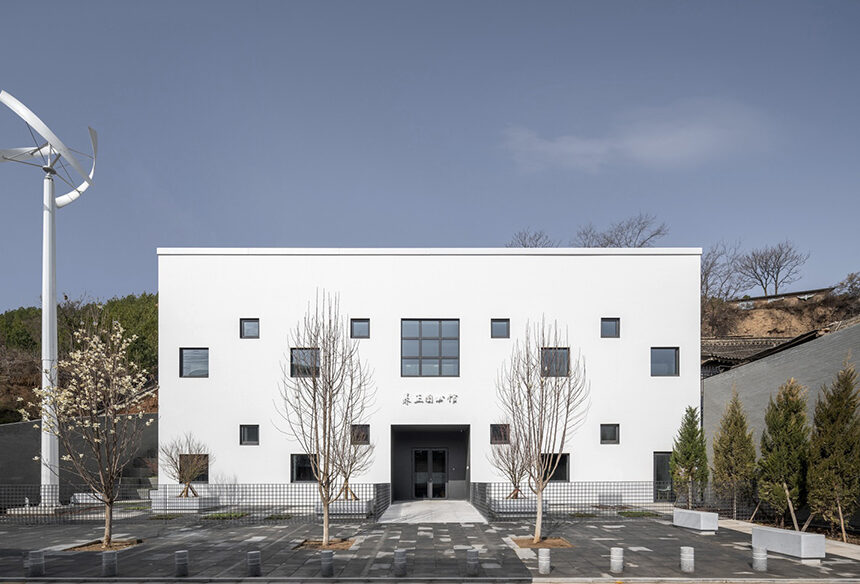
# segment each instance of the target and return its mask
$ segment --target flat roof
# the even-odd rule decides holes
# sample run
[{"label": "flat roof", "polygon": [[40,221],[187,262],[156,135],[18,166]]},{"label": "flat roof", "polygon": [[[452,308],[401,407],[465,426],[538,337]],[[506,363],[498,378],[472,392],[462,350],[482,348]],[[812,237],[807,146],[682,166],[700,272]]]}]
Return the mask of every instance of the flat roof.
[{"label": "flat roof", "polygon": [[674,248],[574,248],[566,247],[544,248],[365,248],[204,248],[167,248],[157,248],[158,256],[279,256],[441,256],[622,256],[700,256],[703,249],[682,247]]}]

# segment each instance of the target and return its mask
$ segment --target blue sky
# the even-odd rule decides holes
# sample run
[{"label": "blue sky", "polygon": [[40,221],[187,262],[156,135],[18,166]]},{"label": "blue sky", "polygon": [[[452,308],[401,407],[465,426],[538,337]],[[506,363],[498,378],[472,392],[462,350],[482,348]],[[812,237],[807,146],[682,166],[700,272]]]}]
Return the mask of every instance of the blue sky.
[{"label": "blue sky", "polygon": [[[28,105],[71,147],[87,150],[86,125],[99,130],[100,154],[95,187],[58,214],[58,291],[101,298],[157,289],[156,246],[498,246],[523,227],[541,228],[565,242],[588,220],[600,226],[644,210],[670,224],[664,245],[705,247],[719,240],[740,241],[748,248],[790,239],[812,255],[795,289],[829,285],[860,269],[860,188],[860,2],[232,2],[146,2],[21,2],[4,4],[0,21],[0,86]],[[40,292],[41,173],[33,168],[0,164],[0,309],[37,304]],[[0,149],[30,144],[24,125],[5,109],[0,112]]]}]

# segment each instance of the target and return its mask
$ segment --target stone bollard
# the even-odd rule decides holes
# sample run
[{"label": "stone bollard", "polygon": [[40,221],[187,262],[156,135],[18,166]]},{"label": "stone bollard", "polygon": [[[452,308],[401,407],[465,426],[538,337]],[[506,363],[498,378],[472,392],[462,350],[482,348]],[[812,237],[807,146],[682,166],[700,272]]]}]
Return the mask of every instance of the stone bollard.
[{"label": "stone bollard", "polygon": [[44,577],[46,572],[45,569],[45,559],[43,551],[30,551],[28,557],[28,568],[27,573],[28,577]]},{"label": "stone bollard", "polygon": [[760,548],[753,548],[752,553],[752,566],[754,571],[763,572],[767,571],[767,549],[759,547]]},{"label": "stone bollard", "polygon": [[612,547],[610,550],[610,572],[615,573],[619,573],[623,572],[624,561],[623,558],[623,548],[617,547]]},{"label": "stone bollard", "polygon": [[694,573],[694,548],[689,546],[682,546],[680,549],[680,568],[683,573]]},{"label": "stone bollard", "polygon": [[466,550],[466,575],[470,577],[474,577],[478,576],[479,570],[479,559],[478,561],[479,550],[475,548]]},{"label": "stone bollard", "polygon": [[247,554],[247,575],[250,577],[259,577],[262,575],[261,556],[261,551],[249,551]]},{"label": "stone bollard", "polygon": [[325,577],[329,577],[333,576],[333,550],[323,550],[320,552],[321,566],[321,576]]},{"label": "stone bollard", "polygon": [[550,549],[542,548],[538,550],[538,568],[539,574],[543,575],[547,575],[551,572],[550,553]]},{"label": "stone bollard", "polygon": [[188,550],[180,550],[175,552],[174,556],[175,558],[175,577],[185,577],[189,575],[188,556]]},{"label": "stone bollard", "polygon": [[402,577],[406,576],[407,569],[406,558],[406,549],[395,549],[394,554],[394,564],[393,568],[394,576],[398,577]]},{"label": "stone bollard", "polygon": [[115,577],[117,574],[117,551],[101,551],[102,567],[101,571],[102,577]]}]

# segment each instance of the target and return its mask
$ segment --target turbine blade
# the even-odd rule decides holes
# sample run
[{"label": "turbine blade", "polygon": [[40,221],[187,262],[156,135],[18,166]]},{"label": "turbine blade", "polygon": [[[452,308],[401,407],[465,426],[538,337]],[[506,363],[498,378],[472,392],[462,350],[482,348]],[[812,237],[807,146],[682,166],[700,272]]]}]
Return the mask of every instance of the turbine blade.
[{"label": "turbine blade", "polygon": [[90,182],[84,182],[72,191],[55,199],[57,208],[61,208],[76,200],[90,185],[94,174],[98,150],[98,139],[97,132],[89,126],[90,137],[93,155],[92,167],[89,176]]}]

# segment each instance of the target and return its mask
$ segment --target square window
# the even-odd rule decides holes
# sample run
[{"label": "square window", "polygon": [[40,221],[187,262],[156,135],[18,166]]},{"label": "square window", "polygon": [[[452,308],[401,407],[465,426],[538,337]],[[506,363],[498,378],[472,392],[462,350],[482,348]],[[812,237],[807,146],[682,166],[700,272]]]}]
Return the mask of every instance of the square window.
[{"label": "square window", "polygon": [[490,444],[510,444],[510,428],[509,424],[490,424]]},{"label": "square window", "polygon": [[675,347],[651,347],[651,376],[679,376],[679,348]]},{"label": "square window", "polygon": [[192,480],[191,482],[209,483],[208,482],[209,454],[179,454],[179,471],[180,477],[185,478],[187,473],[194,472],[196,476]]},{"label": "square window", "polygon": [[240,445],[259,445],[259,425],[239,425],[240,434],[239,441]]},{"label": "square window", "polygon": [[320,360],[320,353],[318,348],[290,348],[291,362],[291,377],[315,377],[319,376]]},{"label": "square window", "polygon": [[434,377],[441,376],[454,377],[459,376],[459,321],[451,319],[446,320],[436,319],[402,319],[401,324],[401,377]]},{"label": "square window", "polygon": [[491,338],[510,338],[510,319],[491,319]]},{"label": "square window", "polygon": [[259,324],[259,318],[240,318],[240,338],[245,339],[256,339],[260,337]]},{"label": "square window", "polygon": [[209,376],[209,359],[208,348],[180,348],[180,377],[200,377],[205,378]]},{"label": "square window", "polygon": [[569,348],[541,348],[541,377],[564,377],[569,375]]},{"label": "square window", "polygon": [[600,424],[600,444],[620,444],[619,424]]},{"label": "square window", "polygon": [[[556,481],[565,482],[569,481],[569,455],[563,452],[560,456],[557,467],[549,479],[551,481]],[[555,456],[555,454],[548,454],[544,453],[542,456],[546,464],[550,458]]]},{"label": "square window", "polygon": [[351,445],[370,445],[370,424],[355,424],[351,426]]},{"label": "square window", "polygon": [[316,482],[311,463],[311,457],[307,454],[291,454],[291,482]]},{"label": "square window", "polygon": [[601,318],[600,331],[601,338],[620,338],[620,318]]},{"label": "square window", "polygon": [[370,338],[370,323],[369,319],[351,319],[350,324],[350,334],[351,338],[362,339]]}]

